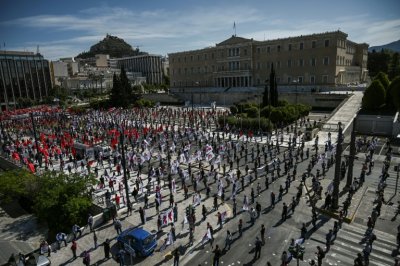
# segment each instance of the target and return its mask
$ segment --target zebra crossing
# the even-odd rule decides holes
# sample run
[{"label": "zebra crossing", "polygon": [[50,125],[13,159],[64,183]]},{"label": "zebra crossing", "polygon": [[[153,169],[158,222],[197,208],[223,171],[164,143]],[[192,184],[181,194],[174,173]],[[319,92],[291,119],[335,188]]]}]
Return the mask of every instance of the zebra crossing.
[{"label": "zebra crossing", "polygon": [[[363,250],[367,241],[365,235],[367,228],[366,226],[359,224],[343,224],[337,235],[337,236],[323,260],[323,265],[354,265],[354,260],[357,256],[357,252],[363,254],[362,250]],[[392,266],[395,258],[391,255],[397,254],[396,236],[377,230],[372,231],[377,237],[372,246],[372,250],[369,257],[369,266]],[[310,250],[317,250],[311,246],[318,245],[325,249],[326,236],[330,228],[333,228],[333,221],[330,221],[311,235],[306,241],[306,248]]]}]

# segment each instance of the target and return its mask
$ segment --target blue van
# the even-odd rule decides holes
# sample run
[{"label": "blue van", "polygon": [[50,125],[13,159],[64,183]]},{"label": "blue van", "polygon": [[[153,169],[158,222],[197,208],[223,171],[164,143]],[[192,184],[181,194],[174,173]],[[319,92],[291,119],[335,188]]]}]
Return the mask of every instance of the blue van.
[{"label": "blue van", "polygon": [[135,257],[136,253],[140,256],[144,257],[148,256],[156,249],[157,245],[156,235],[154,235],[145,230],[141,228],[131,228],[122,232],[117,238],[119,244],[121,248],[122,246],[126,252]]}]

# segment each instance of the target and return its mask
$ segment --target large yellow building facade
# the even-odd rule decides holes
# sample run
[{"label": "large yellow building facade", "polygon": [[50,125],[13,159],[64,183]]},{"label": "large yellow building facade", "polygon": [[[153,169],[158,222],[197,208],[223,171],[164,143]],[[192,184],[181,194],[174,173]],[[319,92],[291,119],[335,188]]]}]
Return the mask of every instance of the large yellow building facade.
[{"label": "large yellow building facade", "polygon": [[367,64],[368,44],[358,44],[347,39],[348,35],[340,31],[331,32],[263,41],[258,41],[234,36],[212,47],[197,50],[174,53],[169,54],[171,87],[177,89],[193,88],[200,87],[204,88],[243,87],[259,87],[264,86],[271,70],[271,64],[275,68],[278,85],[284,87],[298,86],[311,88],[344,86],[353,83],[364,83],[368,77]]}]

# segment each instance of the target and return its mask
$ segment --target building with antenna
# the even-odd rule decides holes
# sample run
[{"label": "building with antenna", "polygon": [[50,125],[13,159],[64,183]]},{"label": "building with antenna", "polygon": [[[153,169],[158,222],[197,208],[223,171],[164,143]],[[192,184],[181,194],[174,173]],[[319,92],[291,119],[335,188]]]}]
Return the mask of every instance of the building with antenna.
[{"label": "building with antenna", "polygon": [[43,100],[47,95],[52,86],[49,63],[41,54],[31,52],[13,51],[0,51],[0,102],[1,110],[17,107],[18,99],[23,98],[30,99],[39,102]]},{"label": "building with antenna", "polygon": [[347,39],[348,35],[340,31],[322,33],[272,40],[260,41],[234,36],[211,47],[197,50],[174,53],[169,53],[169,61],[171,88],[181,91],[199,88],[221,88],[228,87],[259,88],[263,87],[273,64],[276,71],[278,85],[280,89],[300,88],[305,91],[315,89],[340,87],[352,83],[364,83],[368,77],[367,67],[368,45],[364,43],[358,44]]}]

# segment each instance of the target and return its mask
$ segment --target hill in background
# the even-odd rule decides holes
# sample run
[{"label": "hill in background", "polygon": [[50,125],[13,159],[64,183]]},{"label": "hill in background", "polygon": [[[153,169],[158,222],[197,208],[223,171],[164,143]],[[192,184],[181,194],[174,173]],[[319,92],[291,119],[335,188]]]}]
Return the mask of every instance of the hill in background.
[{"label": "hill in background", "polygon": [[105,38],[96,44],[92,46],[88,52],[84,52],[80,53],[77,57],[82,59],[91,58],[95,57],[96,54],[108,54],[112,58],[119,58],[129,56],[134,56],[138,55],[147,54],[146,52],[139,51],[139,49],[132,49],[132,46],[124,41],[124,40],[116,36],[112,36],[107,34]]},{"label": "hill in background", "polygon": [[378,46],[373,46],[368,49],[369,51],[373,51],[373,50],[377,51],[377,52],[382,50],[383,49],[391,50],[395,52],[400,52],[400,40],[392,42],[391,43]]}]

